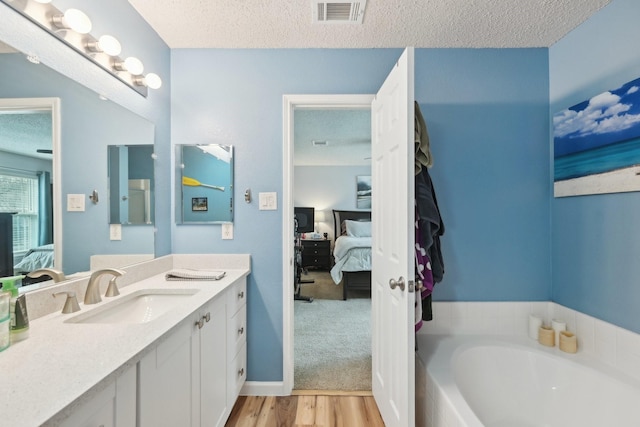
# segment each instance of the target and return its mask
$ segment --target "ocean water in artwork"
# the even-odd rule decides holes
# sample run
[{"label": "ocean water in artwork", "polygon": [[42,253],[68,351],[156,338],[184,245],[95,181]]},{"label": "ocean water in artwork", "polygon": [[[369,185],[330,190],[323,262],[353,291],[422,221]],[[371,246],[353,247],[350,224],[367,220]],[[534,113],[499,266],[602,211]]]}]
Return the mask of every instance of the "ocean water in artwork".
[{"label": "ocean water in artwork", "polygon": [[553,116],[554,156],[554,182],[562,181],[624,169],[640,164],[640,77],[615,89],[603,92],[570,108],[561,111]]},{"label": "ocean water in artwork", "polygon": [[640,138],[632,139],[566,155],[554,158],[554,181],[559,181],[607,172],[622,169],[636,165],[640,165]]}]

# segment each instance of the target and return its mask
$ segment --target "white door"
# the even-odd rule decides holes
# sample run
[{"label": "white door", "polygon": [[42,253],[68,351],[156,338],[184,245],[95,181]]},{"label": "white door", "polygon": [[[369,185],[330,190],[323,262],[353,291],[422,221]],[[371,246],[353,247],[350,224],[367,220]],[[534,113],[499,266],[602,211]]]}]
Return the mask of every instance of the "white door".
[{"label": "white door", "polygon": [[372,222],[374,229],[372,235],[372,346],[373,393],[382,416],[387,427],[411,427],[415,425],[415,401],[414,357],[415,344],[414,321],[414,259],[413,250],[415,230],[414,225],[414,48],[407,48],[385,81],[372,103],[372,186],[374,194],[372,201]]}]

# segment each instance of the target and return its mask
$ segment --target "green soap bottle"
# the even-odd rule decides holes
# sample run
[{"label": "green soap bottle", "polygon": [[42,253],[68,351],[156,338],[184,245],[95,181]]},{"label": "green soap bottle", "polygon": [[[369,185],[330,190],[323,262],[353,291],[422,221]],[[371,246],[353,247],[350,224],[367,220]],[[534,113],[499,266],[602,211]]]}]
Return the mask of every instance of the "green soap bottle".
[{"label": "green soap bottle", "polygon": [[26,276],[20,275],[0,278],[0,283],[2,283],[2,289],[10,293],[11,294],[10,305],[10,314],[11,320],[10,331],[11,343],[17,342],[27,338],[29,330],[29,323],[25,295],[20,295],[15,282],[22,279]]}]

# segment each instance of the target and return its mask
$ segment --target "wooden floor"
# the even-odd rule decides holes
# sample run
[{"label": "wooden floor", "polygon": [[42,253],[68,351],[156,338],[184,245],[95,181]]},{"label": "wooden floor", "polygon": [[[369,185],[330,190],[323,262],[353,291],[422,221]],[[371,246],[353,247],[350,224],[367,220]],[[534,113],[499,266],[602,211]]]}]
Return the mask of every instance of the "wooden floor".
[{"label": "wooden floor", "polygon": [[385,427],[373,397],[369,395],[365,396],[343,395],[315,395],[301,394],[290,396],[240,396],[237,401],[227,422],[225,427],[354,427]]}]

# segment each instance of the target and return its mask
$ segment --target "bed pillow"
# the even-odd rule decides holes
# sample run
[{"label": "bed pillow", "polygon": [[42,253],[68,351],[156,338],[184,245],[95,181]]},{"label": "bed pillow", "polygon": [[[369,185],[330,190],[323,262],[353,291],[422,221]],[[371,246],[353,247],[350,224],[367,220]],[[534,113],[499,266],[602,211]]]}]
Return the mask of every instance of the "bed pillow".
[{"label": "bed pillow", "polygon": [[348,236],[355,237],[371,237],[371,221],[359,221],[345,220],[346,231]]}]

